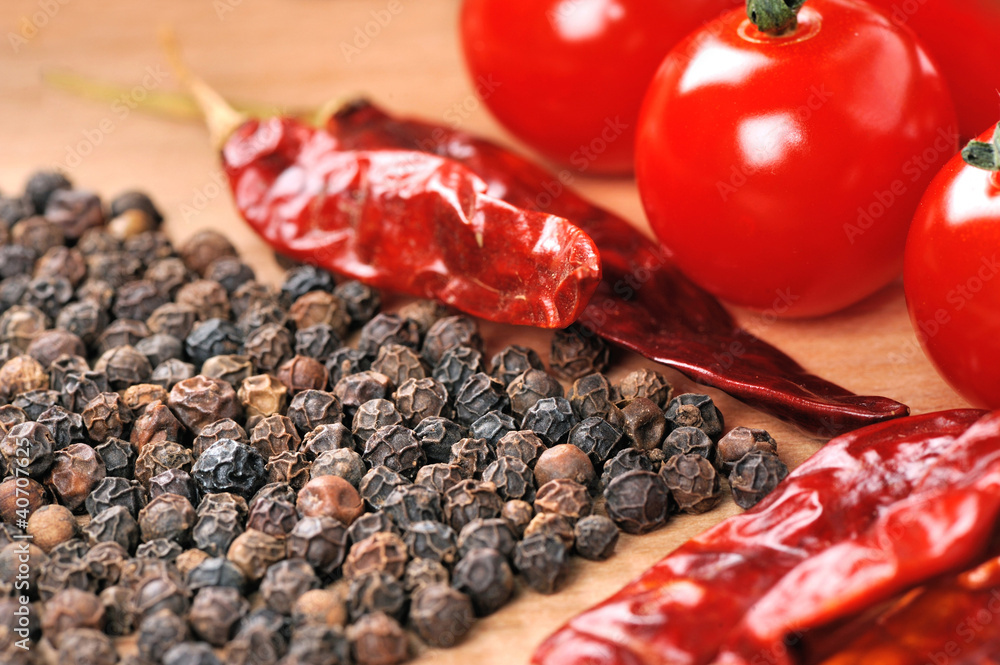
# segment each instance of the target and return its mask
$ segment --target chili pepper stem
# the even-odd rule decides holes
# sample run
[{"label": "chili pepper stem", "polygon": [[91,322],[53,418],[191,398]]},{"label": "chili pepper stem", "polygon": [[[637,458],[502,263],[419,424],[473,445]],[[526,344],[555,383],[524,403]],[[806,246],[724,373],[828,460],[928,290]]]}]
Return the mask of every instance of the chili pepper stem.
[{"label": "chili pepper stem", "polygon": [[217,150],[221,150],[225,142],[234,131],[248,119],[246,115],[236,110],[217,92],[206,83],[191,72],[182,60],[175,33],[170,28],[164,28],[160,34],[160,41],[172,69],[184,87],[188,89],[203,116],[209,131],[211,144]]},{"label": "chili pepper stem", "polygon": [[804,3],[804,0],[747,0],[746,5],[747,14],[751,22],[762,32],[773,36],[777,36],[795,30],[797,26],[797,13]]}]

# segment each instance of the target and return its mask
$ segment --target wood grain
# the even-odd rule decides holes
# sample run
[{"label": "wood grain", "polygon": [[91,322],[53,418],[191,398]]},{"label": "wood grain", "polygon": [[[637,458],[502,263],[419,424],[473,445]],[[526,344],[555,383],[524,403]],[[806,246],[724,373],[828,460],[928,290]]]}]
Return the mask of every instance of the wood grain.
[{"label": "wood grain", "polygon": [[[0,192],[19,191],[30,172],[40,167],[63,167],[77,184],[110,197],[124,188],[144,187],[167,213],[166,232],[179,243],[201,228],[218,228],[227,233],[263,278],[276,280],[280,274],[268,250],[239,220],[224,189],[203,129],[198,124],[154,118],[131,109],[129,97],[113,103],[79,100],[41,84],[45,70],[68,70],[133,86],[130,98],[177,87],[156,45],[156,29],[163,24],[175,26],[191,66],[227,97],[273,104],[276,111],[364,93],[394,111],[451,123],[517,145],[484,111],[463,71],[457,40],[457,0],[398,0],[400,9],[386,25],[372,28],[373,12],[387,9],[389,0],[175,0],[169,3],[116,0],[4,0],[0,70]],[[880,394],[908,403],[915,413],[965,405],[940,379],[920,352],[908,321],[899,282],[849,310],[820,320],[778,321],[746,311],[737,313],[746,326],[789,353],[813,371],[860,393]],[[685,540],[739,510],[729,501],[708,515],[676,517],[667,528],[645,537],[623,537],[617,555],[603,564],[576,561],[564,590],[547,598],[522,589],[513,603],[480,623],[457,649],[425,652],[417,663],[497,665],[526,662],[534,646],[567,618],[617,589]],[[767,428],[779,442],[782,458],[797,465],[822,443],[711,390],[729,424]],[[579,174],[575,184],[590,197],[645,228],[639,200],[632,180],[591,180]],[[547,349],[548,332],[495,325],[483,325],[491,352],[515,340]],[[634,355],[619,352],[612,377],[650,363]],[[667,369],[679,392],[695,389],[689,381]],[[367,25],[374,36],[354,42]]]}]

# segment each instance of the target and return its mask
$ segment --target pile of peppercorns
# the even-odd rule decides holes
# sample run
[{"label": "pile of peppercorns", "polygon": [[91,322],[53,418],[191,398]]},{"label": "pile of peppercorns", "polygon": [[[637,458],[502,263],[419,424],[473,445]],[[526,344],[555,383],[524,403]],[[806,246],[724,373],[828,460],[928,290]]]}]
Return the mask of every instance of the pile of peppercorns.
[{"label": "pile of peppercorns", "polygon": [[[45,172],[32,176],[22,197],[0,197],[0,510],[0,615],[0,655],[6,664],[35,663],[40,650],[17,647],[22,635],[57,653],[61,665],[118,663],[115,637],[135,634],[136,650],[123,661],[167,665],[380,664],[402,663],[412,653],[405,626],[430,646],[453,646],[481,616],[495,612],[515,594],[515,571],[527,586],[544,594],[557,590],[571,552],[596,561],[612,555],[620,530],[641,534],[664,525],[673,512],[703,513],[720,501],[720,474],[727,473],[737,504],[752,506],[787,473],[767,432],[738,428],[723,437],[723,418],[708,395],[671,395],[671,387],[660,373],[639,369],[613,384],[603,373],[609,354],[601,339],[575,327],[553,335],[549,371],[534,350],[511,344],[487,361],[476,322],[423,300],[383,314],[379,293],[356,281],[335,282],[328,273],[305,265],[290,269],[279,289],[260,282],[224,237],[202,231],[177,250],[158,229],[163,217],[145,194],[128,191],[105,205],[96,194],[74,189],[63,175]],[[21,595],[33,603],[22,622]]]}]

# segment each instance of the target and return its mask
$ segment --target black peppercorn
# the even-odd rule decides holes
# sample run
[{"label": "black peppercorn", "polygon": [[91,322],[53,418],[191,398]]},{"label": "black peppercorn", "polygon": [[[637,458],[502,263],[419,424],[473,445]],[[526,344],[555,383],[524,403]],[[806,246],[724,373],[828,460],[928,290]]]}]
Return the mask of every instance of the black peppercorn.
[{"label": "black peppercorn", "polygon": [[314,460],[309,468],[309,477],[313,478],[325,475],[333,475],[344,479],[354,487],[358,488],[366,472],[366,468],[363,460],[359,454],[350,448],[340,448],[323,452]]},{"label": "black peppercorn", "polygon": [[319,588],[320,582],[309,563],[303,559],[295,558],[288,558],[273,564],[268,568],[261,582],[260,589],[261,596],[267,607],[281,614],[290,615],[294,603],[297,598],[309,590]]},{"label": "black peppercorn", "polygon": [[513,556],[514,565],[529,587],[540,593],[551,594],[565,576],[568,562],[567,549],[558,537],[540,533],[528,537],[518,543]]},{"label": "black peppercorn", "polygon": [[611,519],[602,515],[589,515],[579,520],[574,527],[575,543],[575,550],[583,558],[595,561],[602,561],[610,557],[613,553],[619,538],[619,529]]},{"label": "black peppercorn", "polygon": [[19,468],[31,478],[42,478],[54,461],[55,441],[49,429],[40,423],[30,421],[12,426],[0,441],[0,451],[9,469]]},{"label": "black peppercorn", "polygon": [[499,440],[508,433],[519,429],[519,425],[510,414],[495,410],[488,412],[469,425],[469,438],[485,439],[491,448],[495,449]]},{"label": "black peppercorn", "polygon": [[[105,220],[102,203],[99,197],[93,192],[63,188],[59,188],[50,193],[45,203],[44,214],[47,219],[61,228],[67,240],[73,241],[79,239],[86,230],[103,225]],[[39,200],[32,196],[36,204]]]},{"label": "black peppercorn", "polygon": [[433,366],[432,377],[443,385],[454,401],[460,389],[472,375],[485,371],[482,359],[482,353],[478,350],[469,347],[459,346],[445,352],[438,363]]},{"label": "black peppercorn", "polygon": [[127,442],[115,437],[111,437],[93,448],[104,463],[107,476],[123,478],[130,478],[134,472],[134,466],[137,454],[134,448]]},{"label": "black peppercorn", "polygon": [[417,484],[424,485],[442,494],[466,477],[458,465],[439,463],[424,465],[418,472],[414,482]]},{"label": "black peppercorn", "polygon": [[174,563],[184,550],[180,545],[175,542],[161,538],[147,541],[139,545],[136,550],[135,558],[149,558],[161,560],[170,563]]},{"label": "black peppercorn", "polygon": [[[287,649],[287,637],[275,629],[277,621],[257,622],[251,622],[250,618],[261,615],[252,612],[244,622],[238,633],[226,646],[226,665],[276,665]],[[282,625],[286,625],[283,619],[279,616]],[[262,610],[270,613],[270,610]]]},{"label": "black peppercorn", "polygon": [[518,376],[530,369],[544,370],[544,366],[538,354],[531,348],[519,345],[509,345],[493,356],[490,362],[492,368],[491,375],[507,387]]},{"label": "black peppercorn", "polygon": [[450,576],[448,570],[442,563],[430,558],[413,558],[407,565],[403,579],[404,588],[411,594],[426,586],[433,584],[441,584],[448,585]]},{"label": "black peppercorn", "polygon": [[323,453],[340,449],[353,449],[355,445],[352,432],[342,423],[332,423],[319,425],[305,434],[301,444],[301,449],[310,459],[314,459]]},{"label": "black peppercorn", "polygon": [[663,412],[671,429],[686,426],[695,427],[705,432],[713,441],[718,442],[724,428],[724,420],[722,414],[708,395],[689,393],[672,398]]},{"label": "black peppercorn", "polygon": [[346,280],[337,285],[332,292],[342,300],[350,317],[352,326],[360,326],[373,318],[381,307],[381,298],[378,291],[356,280]]},{"label": "black peppercorn", "polygon": [[331,326],[322,322],[296,331],[294,338],[294,354],[305,356],[324,361],[338,349],[342,346],[343,342]]},{"label": "black peppercorn", "polygon": [[48,486],[58,500],[72,511],[78,511],[84,507],[84,502],[91,492],[106,476],[103,461],[93,448],[81,443],[74,443],[55,453],[47,481]]},{"label": "black peppercorn", "polygon": [[172,335],[161,333],[156,333],[139,341],[134,349],[145,356],[151,367],[156,367],[170,360],[183,361],[184,351],[183,342]]},{"label": "black peppercorn", "polygon": [[367,370],[344,376],[333,387],[332,391],[341,404],[345,420],[348,418],[353,419],[355,413],[361,405],[373,399],[386,399],[391,392],[389,379],[384,375],[373,371]]},{"label": "black peppercorn", "polygon": [[249,581],[258,582],[262,579],[270,566],[284,559],[286,554],[284,538],[278,538],[256,530],[250,529],[237,536],[231,544],[226,556],[231,561],[241,570]]},{"label": "black peppercorn", "polygon": [[138,482],[120,477],[106,477],[98,483],[85,499],[85,507],[88,513],[93,518],[102,512],[114,506],[124,507],[133,517],[137,517],[140,511],[145,505],[146,494]]},{"label": "black peppercorn", "polygon": [[426,521],[418,521],[408,524],[403,536],[410,556],[415,559],[430,559],[449,566],[456,560],[458,550],[456,533],[452,528],[438,521],[428,520]]},{"label": "black peppercorn", "polygon": [[725,473],[730,473],[734,465],[746,454],[754,451],[777,454],[777,443],[766,430],[736,427],[720,439],[715,449],[716,457],[711,460]]},{"label": "black peppercorn", "polygon": [[397,621],[381,612],[364,615],[346,629],[353,659],[357,665],[396,665],[407,659],[407,638]]},{"label": "black peppercorn", "polygon": [[348,537],[351,542],[357,543],[377,533],[386,532],[399,533],[397,525],[383,512],[378,510],[374,512],[367,513],[361,516],[352,523],[348,529]]},{"label": "black peppercorn", "polygon": [[467,347],[482,351],[483,342],[478,330],[478,326],[474,320],[466,316],[459,315],[441,318],[434,322],[427,331],[421,350],[423,357],[433,366],[439,363],[445,352],[456,347]]},{"label": "black peppercorn", "polygon": [[534,432],[551,446],[563,442],[572,428],[578,421],[568,400],[561,397],[550,397],[538,400],[526,413],[521,424],[521,430],[530,430]]},{"label": "black peppercorn", "polygon": [[365,615],[380,612],[392,617],[397,620],[401,620],[405,617],[407,606],[409,600],[403,583],[397,578],[382,572],[373,571],[351,578],[347,600],[347,607],[350,618],[357,620]]},{"label": "black peppercorn", "polygon": [[154,441],[145,445],[136,460],[134,475],[135,479],[148,488],[151,478],[170,469],[179,469],[189,473],[192,469],[194,458],[190,450],[178,443],[170,441]]},{"label": "black peppercorn", "polygon": [[535,485],[533,472],[529,466],[519,458],[501,455],[482,472],[482,480],[493,483],[499,496],[505,501],[516,500],[533,501],[535,496]]},{"label": "black peppercorn", "polygon": [[697,514],[705,512],[716,506],[721,498],[719,477],[711,463],[703,456],[691,453],[674,455],[665,461],[659,472],[679,507],[683,512]]},{"label": "black peppercorn", "polygon": [[139,655],[148,661],[155,662],[161,658],[164,652],[188,639],[189,631],[187,622],[169,609],[161,609],[144,617],[138,627],[137,644]]},{"label": "black peppercorn", "polygon": [[223,665],[209,644],[198,642],[184,642],[173,646],[164,653],[162,659],[163,665]]},{"label": "black peppercorn", "polygon": [[469,551],[455,566],[452,582],[453,587],[469,596],[477,615],[484,616],[491,614],[499,609],[509,600],[513,592],[513,575],[506,558],[495,550],[483,548]]},{"label": "black peppercorn", "polygon": [[44,368],[49,368],[56,359],[63,355],[76,356],[86,355],[85,345],[78,335],[62,329],[51,329],[42,332],[35,336],[26,348],[26,354],[36,359]]},{"label": "black peppercorn", "polygon": [[327,625],[313,624],[311,625],[297,626],[291,640],[288,651],[282,661],[282,665],[311,665],[321,663],[330,663],[334,665],[350,662],[350,647],[345,633],[338,627]]},{"label": "black peppercorn", "polygon": [[445,521],[457,531],[461,531],[464,526],[475,519],[486,519],[498,517],[504,504],[492,484],[487,482],[471,479],[467,479],[460,482],[446,492],[443,507]]},{"label": "black peppercorn", "polygon": [[351,547],[343,565],[344,576],[350,578],[374,571],[383,572],[397,579],[402,577],[408,558],[408,551],[405,543],[396,533],[389,531],[380,531],[360,541],[355,541]]},{"label": "black peppercorn", "polygon": [[370,361],[358,350],[352,347],[343,347],[333,352],[325,361],[326,366],[330,376],[330,385],[335,385],[345,377],[369,369]]},{"label": "black peppercorn", "polygon": [[662,410],[651,400],[641,397],[637,397],[627,404],[622,411],[622,418],[624,431],[633,448],[644,451],[650,451],[659,447],[667,430],[667,421]]},{"label": "black peppercorn", "polygon": [[788,468],[778,457],[775,453],[753,450],[747,453],[734,464],[729,476],[729,482],[735,502],[745,510],[754,506],[772,491],[788,474]]},{"label": "black peppercorn", "polygon": [[78,414],[70,412],[61,406],[56,405],[47,409],[37,417],[36,422],[46,427],[52,434],[56,450],[64,449],[71,444],[86,441],[87,437],[82,417]]},{"label": "black peppercorn", "polygon": [[402,423],[403,419],[393,403],[386,399],[376,398],[361,404],[358,408],[352,420],[352,431],[354,436],[361,444],[365,444],[376,430],[385,427]]},{"label": "black peppercorn", "polygon": [[471,600],[467,595],[444,584],[428,584],[414,593],[410,617],[414,630],[429,645],[437,647],[452,647],[467,633],[474,623],[475,615]]},{"label": "black peppercorn", "polygon": [[621,451],[605,464],[601,479],[601,485],[606,488],[615,478],[631,470],[655,471],[656,467],[648,454],[631,447]]},{"label": "black peppercorn", "polygon": [[419,441],[413,431],[397,424],[377,429],[365,443],[362,457],[370,467],[385,466],[411,480],[415,477],[417,471],[426,461]]},{"label": "black peppercorn", "polygon": [[224,556],[232,543],[244,530],[244,516],[240,514],[238,510],[230,508],[220,508],[200,512],[192,529],[192,540],[197,547],[212,556]]},{"label": "black peppercorn", "polygon": [[305,264],[286,270],[281,288],[282,296],[290,303],[296,300],[307,293],[314,291],[333,292],[336,284],[332,274],[328,271],[312,265]]},{"label": "black peppercorn", "polygon": [[716,444],[700,429],[693,427],[680,427],[670,432],[663,441],[662,449],[666,458],[681,454],[697,454],[711,461],[715,461],[716,449]]},{"label": "black peppercorn", "polygon": [[195,510],[185,497],[175,494],[163,494],[154,498],[140,511],[138,521],[143,541],[148,541],[156,539],[165,539],[177,542],[182,546],[186,544],[196,520]]},{"label": "black peppercorn", "polygon": [[538,488],[555,479],[560,478],[569,479],[588,487],[594,484],[596,476],[593,466],[588,456],[581,450],[571,444],[559,444],[543,451],[539,457],[534,467],[535,482]]},{"label": "black peppercorn", "polygon": [[503,410],[508,407],[509,401],[503,385],[498,381],[483,372],[477,372],[469,377],[459,389],[454,398],[456,418],[458,423],[468,426],[485,414],[493,410]]},{"label": "black peppercorn", "polygon": [[412,484],[396,486],[388,496],[382,509],[400,528],[404,529],[414,522],[429,520],[434,521],[441,520],[442,512],[440,493],[426,485]]},{"label": "black peppercorn", "polygon": [[541,454],[546,450],[546,446],[539,436],[530,430],[519,430],[503,435],[497,443],[497,457],[513,457],[519,459],[530,467],[534,467]]},{"label": "black peppercorn", "polygon": [[574,380],[591,373],[603,371],[609,362],[609,350],[604,341],[592,331],[582,326],[574,324],[568,328],[556,331],[551,341],[550,364],[551,370],[556,376],[568,380]]},{"label": "black peppercorn", "polygon": [[494,550],[509,558],[513,553],[516,542],[515,536],[504,518],[481,519],[473,520],[464,526],[459,533],[457,542],[460,557],[465,557],[474,549],[486,548]]},{"label": "black peppercorn", "polygon": [[305,628],[321,627],[325,630],[332,627],[342,628],[347,622],[347,612],[345,599],[346,593],[343,585],[336,587],[309,590],[298,597],[292,607],[291,620],[296,629],[296,636]]},{"label": "black peppercorn", "polygon": [[254,502],[251,506],[246,525],[247,529],[255,529],[274,536],[284,538],[293,528],[299,519],[295,505],[288,501],[270,498],[265,498]]},{"label": "black peppercorn", "polygon": [[206,559],[189,571],[186,576],[186,586],[192,593],[197,593],[202,589],[210,587],[230,587],[241,593],[245,591],[247,581],[243,573],[235,563],[221,556],[214,556]]},{"label": "black peppercorn", "polygon": [[605,463],[618,452],[622,444],[622,431],[601,417],[591,416],[574,425],[568,436],[568,443],[572,444],[588,455],[595,469],[602,469]]},{"label": "black peppercorn", "polygon": [[374,467],[364,475],[358,486],[358,490],[365,503],[374,510],[380,510],[394,488],[399,485],[408,484],[409,480],[387,466],[379,465]]},{"label": "black peppercorn", "polygon": [[285,543],[288,558],[299,558],[307,562],[320,575],[326,577],[332,576],[341,565],[346,557],[348,549],[348,530],[340,521],[331,517],[319,516],[317,517],[305,517],[298,521],[289,533]]},{"label": "black peppercorn", "polygon": [[284,452],[297,450],[301,442],[297,431],[291,420],[286,416],[274,414],[261,419],[253,428],[250,434],[250,446],[257,450],[264,459]]},{"label": "black peppercorn", "polygon": [[589,514],[592,508],[592,503],[586,487],[578,482],[565,478],[556,478],[538,487],[534,504],[535,513],[556,513],[566,518],[572,523]]},{"label": "black peppercorn", "polygon": [[485,439],[464,438],[453,444],[449,463],[459,467],[465,477],[470,478],[474,477],[479,478],[487,466],[496,460],[496,453]]},{"label": "black peppercorn", "polygon": [[444,385],[435,379],[428,378],[410,378],[402,382],[392,396],[398,410],[406,424],[411,427],[417,426],[420,422],[429,417],[437,417],[447,412],[448,394]]},{"label": "black peppercorn", "polygon": [[222,439],[209,447],[199,456],[192,468],[192,475],[203,493],[230,492],[248,499],[265,483],[267,473],[263,457],[253,447],[228,439]]},{"label": "black peppercorn", "polygon": [[398,344],[390,344],[379,349],[377,357],[371,364],[371,369],[387,376],[393,385],[400,386],[408,379],[424,379],[428,373],[419,355],[409,347]]},{"label": "black peppercorn", "polygon": [[323,425],[333,425],[341,422],[342,414],[339,402],[333,393],[320,390],[304,390],[295,395],[287,410],[287,414],[298,431],[303,436]]},{"label": "black peppercorn", "polygon": [[379,349],[390,344],[399,344],[415,349],[419,346],[420,332],[416,323],[409,319],[405,319],[395,314],[379,313],[362,327],[357,348],[363,354],[373,359],[377,356]]},{"label": "black peppercorn", "polygon": [[43,214],[50,198],[57,190],[72,190],[72,184],[64,174],[56,171],[37,171],[30,176],[25,186],[25,201],[29,204],[34,214]]},{"label": "black peppercorn", "polygon": [[67,631],[61,636],[57,658],[59,663],[63,665],[113,665],[118,662],[118,656],[111,638],[97,630],[85,628],[80,628]]},{"label": "black peppercorn", "polygon": [[61,397],[59,393],[53,390],[46,390],[33,390],[21,393],[12,399],[10,405],[21,409],[29,420],[37,420],[43,412],[59,403]]},{"label": "black peppercorn", "polygon": [[293,356],[293,339],[291,333],[283,326],[272,323],[267,323],[253,330],[248,331],[242,347],[242,353],[248,357],[259,372],[275,372],[280,365]]},{"label": "black peppercorn", "polygon": [[136,520],[125,506],[114,505],[92,516],[91,520],[83,530],[91,547],[102,542],[115,542],[128,552],[133,552],[139,543],[140,531]]},{"label": "black peppercorn", "polygon": [[660,476],[649,471],[633,470],[625,473],[612,480],[604,490],[608,515],[624,531],[631,534],[647,533],[664,525],[669,518],[671,507],[671,499],[668,487]]},{"label": "black peppercorn", "polygon": [[438,416],[432,416],[424,419],[414,427],[414,432],[421,444],[429,463],[447,463],[450,458],[452,445],[465,436],[463,428],[453,421],[447,418]]},{"label": "black peppercorn", "polygon": [[19,355],[10,359],[0,367],[0,397],[9,401],[19,395],[30,391],[47,389],[49,384],[49,377],[47,373],[38,361],[27,355]]}]

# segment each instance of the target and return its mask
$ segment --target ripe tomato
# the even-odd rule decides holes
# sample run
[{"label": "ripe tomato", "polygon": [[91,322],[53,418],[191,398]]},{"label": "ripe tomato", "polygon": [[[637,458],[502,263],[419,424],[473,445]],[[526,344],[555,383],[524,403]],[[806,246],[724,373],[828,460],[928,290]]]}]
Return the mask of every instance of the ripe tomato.
[{"label": "ripe tomato", "polygon": [[996,0],[868,0],[888,14],[893,22],[911,28],[925,45],[948,82],[957,111],[961,136],[968,138],[977,136],[984,128],[993,125],[1000,113],[1000,63],[995,54],[997,42],[1000,38],[1000,3]]},{"label": "ripe tomato", "polygon": [[636,120],[645,89],[669,49],[686,34],[726,11],[742,4],[741,0],[691,0],[684,2],[654,0],[464,0],[461,13],[461,39],[467,65],[486,106],[506,128],[550,160],[589,173],[628,173],[632,171]]},{"label": "ripe tomato", "polygon": [[[993,409],[1000,408],[1000,379],[995,372],[1000,360],[1000,198],[1000,174],[967,165],[960,155],[950,160],[929,186],[918,208],[907,239],[905,255],[904,284],[910,317],[919,341],[942,376],[964,397],[974,405]],[[1000,133],[994,140],[1000,152]],[[990,141],[989,131],[980,140]]]},{"label": "ripe tomato", "polygon": [[791,316],[812,316],[833,312],[868,296],[895,278],[901,270],[906,231],[923,190],[939,168],[957,150],[955,114],[944,81],[914,37],[868,5],[850,0],[811,0],[800,10],[798,28],[777,38],[758,31],[740,10],[727,14],[720,30],[698,32],[688,37],[669,54],[653,80],[643,106],[637,138],[637,179],[647,216],[658,237],[689,277],[712,293],[735,304]]}]

